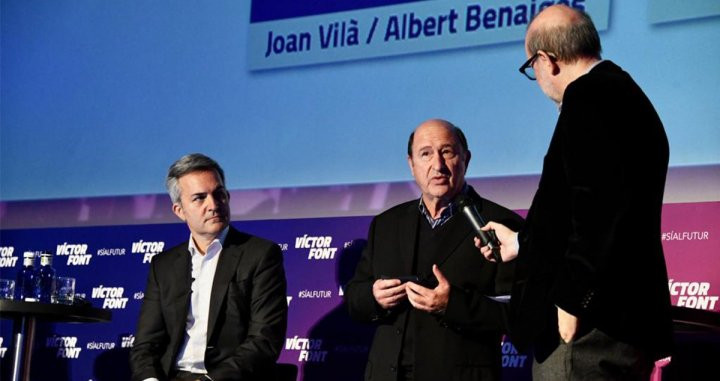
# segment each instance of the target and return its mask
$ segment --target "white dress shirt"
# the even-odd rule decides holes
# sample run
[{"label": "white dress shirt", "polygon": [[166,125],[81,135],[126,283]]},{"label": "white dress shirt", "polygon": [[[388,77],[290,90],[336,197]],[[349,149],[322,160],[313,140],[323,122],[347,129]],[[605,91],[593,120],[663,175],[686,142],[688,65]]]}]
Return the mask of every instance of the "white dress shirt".
[{"label": "white dress shirt", "polygon": [[205,255],[202,255],[196,247],[192,236],[189,241],[188,248],[190,252],[192,265],[191,275],[193,279],[191,286],[191,302],[187,317],[185,340],[179,351],[177,369],[195,373],[207,373],[204,363],[205,351],[207,344],[207,334],[211,291],[219,256],[222,250],[222,246],[230,228],[226,227],[221,233],[208,247]]},{"label": "white dress shirt", "polygon": [[[176,369],[194,373],[207,374],[204,363],[205,351],[207,344],[207,334],[209,314],[210,299],[214,277],[222,247],[230,227],[226,227],[216,239],[211,242],[204,255],[198,250],[191,235],[187,246],[191,256],[191,276],[193,280],[191,284],[191,302],[187,317],[184,342],[180,349],[176,365]],[[144,381],[158,381],[155,377]]]}]

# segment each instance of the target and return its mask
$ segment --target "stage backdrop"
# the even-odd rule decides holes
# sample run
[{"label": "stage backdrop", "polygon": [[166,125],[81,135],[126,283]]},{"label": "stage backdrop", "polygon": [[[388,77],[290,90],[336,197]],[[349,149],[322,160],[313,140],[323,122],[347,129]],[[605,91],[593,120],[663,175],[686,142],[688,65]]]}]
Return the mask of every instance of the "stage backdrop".
[{"label": "stage backdrop", "polygon": [[[55,254],[54,265],[59,275],[77,277],[77,292],[97,307],[112,310],[113,317],[110,323],[82,324],[39,324],[33,359],[33,380],[127,380],[129,376],[127,360],[140,307],[149,263],[154,254],[189,239],[187,227],[181,223],[59,228],[7,229],[0,231],[2,277],[13,277],[21,265],[23,251],[49,250]],[[238,221],[232,223],[235,228],[276,241],[283,251],[288,283],[289,324],[280,362],[298,365],[300,373],[297,380],[361,380],[374,326],[351,322],[343,305],[343,288],[350,278],[365,242],[370,216]],[[663,212],[662,238],[671,279],[669,283],[673,304],[720,312],[720,256],[719,224],[720,201],[665,204]],[[503,366],[508,380],[528,380],[530,357],[516,351],[509,341],[498,345],[503,354]],[[3,319],[1,326],[0,352],[4,379],[10,369],[11,323]]]},{"label": "stage backdrop", "polygon": [[[403,154],[409,132],[424,119],[441,116],[463,127],[474,156],[467,176],[483,196],[519,211],[529,207],[557,114],[556,107],[516,69],[526,60],[522,39],[527,22],[543,5],[562,2],[591,13],[603,40],[603,55],[625,68],[648,94],[665,124],[671,148],[662,233],[671,279],[669,286],[674,304],[718,311],[720,167],[720,71],[715,70],[720,53],[720,5],[717,1],[505,0],[405,0],[309,1],[273,0],[190,2],[1,0],[0,5],[0,94],[0,277],[13,277],[21,264],[23,251],[53,251],[58,274],[76,276],[78,291],[96,306],[113,310],[113,321],[105,324],[42,324],[38,331],[34,361],[35,380],[127,380],[126,364],[150,258],[158,251],[188,239],[188,232],[173,216],[162,180],[170,163],[188,152],[204,152],[219,161],[226,170],[234,226],[276,241],[283,249],[289,284],[290,323],[281,361],[299,365],[301,380],[360,380],[373,327],[350,322],[342,307],[342,288],[355,266],[371,216],[418,195]],[[529,360],[509,343],[499,344],[508,379],[526,379]],[[10,323],[0,322],[0,352],[3,380],[9,371]],[[323,247],[308,247],[307,237],[326,237]]]},{"label": "stage backdrop", "polygon": [[474,158],[467,175],[475,178],[539,173],[557,115],[557,107],[517,69],[526,59],[523,40],[527,22],[539,9],[553,3],[564,3],[589,12],[600,31],[604,56],[627,70],[645,91],[663,120],[671,146],[671,167],[720,164],[720,70],[720,1],[637,0],[631,1],[589,0],[271,0],[190,2],[186,1],[6,0],[0,1],[1,49],[0,200],[7,201],[150,194],[163,193],[162,177],[172,161],[189,152],[204,152],[224,165],[229,190],[405,181],[409,177],[403,149],[411,129],[432,116],[449,120],[464,129]]}]

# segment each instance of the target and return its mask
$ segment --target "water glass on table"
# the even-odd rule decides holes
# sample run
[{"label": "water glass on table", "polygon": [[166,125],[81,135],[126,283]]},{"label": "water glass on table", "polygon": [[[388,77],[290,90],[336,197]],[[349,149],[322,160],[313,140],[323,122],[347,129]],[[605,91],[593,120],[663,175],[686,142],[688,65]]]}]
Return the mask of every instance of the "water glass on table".
[{"label": "water glass on table", "polygon": [[56,277],[57,303],[61,304],[72,305],[74,301],[75,291],[75,285],[76,281],[75,278],[69,277]]},{"label": "water glass on table", "polygon": [[15,281],[7,279],[0,279],[0,299],[10,300],[14,299],[15,287]]}]

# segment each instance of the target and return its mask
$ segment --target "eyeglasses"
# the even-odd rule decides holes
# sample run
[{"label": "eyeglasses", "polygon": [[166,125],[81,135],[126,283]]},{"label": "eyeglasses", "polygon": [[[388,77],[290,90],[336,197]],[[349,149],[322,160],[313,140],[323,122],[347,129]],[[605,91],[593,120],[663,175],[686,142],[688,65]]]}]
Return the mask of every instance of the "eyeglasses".
[{"label": "eyeglasses", "polygon": [[533,66],[534,61],[539,57],[539,51],[538,51],[529,58],[519,69],[519,71],[529,79],[534,81],[535,80],[536,80],[535,72]]},{"label": "eyeglasses", "polygon": [[537,79],[533,65],[535,61],[539,56],[542,51],[547,57],[547,59],[554,63],[558,60],[553,53],[546,52],[539,50],[529,58],[518,70],[523,74],[529,79],[533,81]]}]

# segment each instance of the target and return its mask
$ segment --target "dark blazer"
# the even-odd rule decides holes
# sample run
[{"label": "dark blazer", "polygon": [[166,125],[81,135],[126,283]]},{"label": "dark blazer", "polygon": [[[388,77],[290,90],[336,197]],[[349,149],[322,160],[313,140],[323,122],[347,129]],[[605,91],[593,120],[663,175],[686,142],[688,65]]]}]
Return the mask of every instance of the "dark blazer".
[{"label": "dark blazer", "polygon": [[[219,258],[212,287],[205,358],[205,366],[214,381],[233,380],[263,379],[278,358],[285,336],[287,320],[286,283],[281,250],[275,243],[240,232],[230,227]],[[185,336],[185,327],[190,304],[191,264],[187,241],[154,257],[151,263],[145,294],[130,359],[133,380],[142,380],[151,376],[165,381],[174,367]]]},{"label": "dark blazer", "polygon": [[636,345],[659,357],[668,354],[671,342],[670,303],[666,268],[661,244],[660,220],[669,149],[663,126],[650,101],[627,73],[610,61],[604,61],[569,85],[564,94],[562,108],[544,163],[540,183],[527,216],[526,227],[519,236],[520,246],[512,305],[513,314],[512,341],[522,348],[533,342],[536,356],[542,361],[559,343],[556,305],[580,318],[580,333],[596,328],[618,340]]},{"label": "dark blazer", "polygon": [[[415,380],[476,380],[491,374],[496,378],[500,368],[500,341],[507,322],[507,305],[489,299],[486,295],[509,294],[513,267],[511,263],[498,265],[485,260],[473,243],[473,228],[459,212],[438,229],[449,229],[433,261],[440,269],[451,284],[449,303],[444,315],[432,315],[415,309]],[[411,275],[419,224],[428,224],[418,209],[419,200],[414,200],[394,207],[374,218],[370,227],[368,243],[357,266],[355,275],[346,287],[345,296],[350,315],[357,320],[376,323],[377,327],[370,351],[365,374],[365,380],[396,380],[406,321],[412,307],[406,302],[389,311],[383,310],[376,302],[372,294],[372,284],[382,276]],[[471,195],[484,219],[499,221],[518,229],[523,219],[513,212],[490,201],[483,199],[472,190]],[[418,274],[424,278],[434,278],[433,273]]]}]

